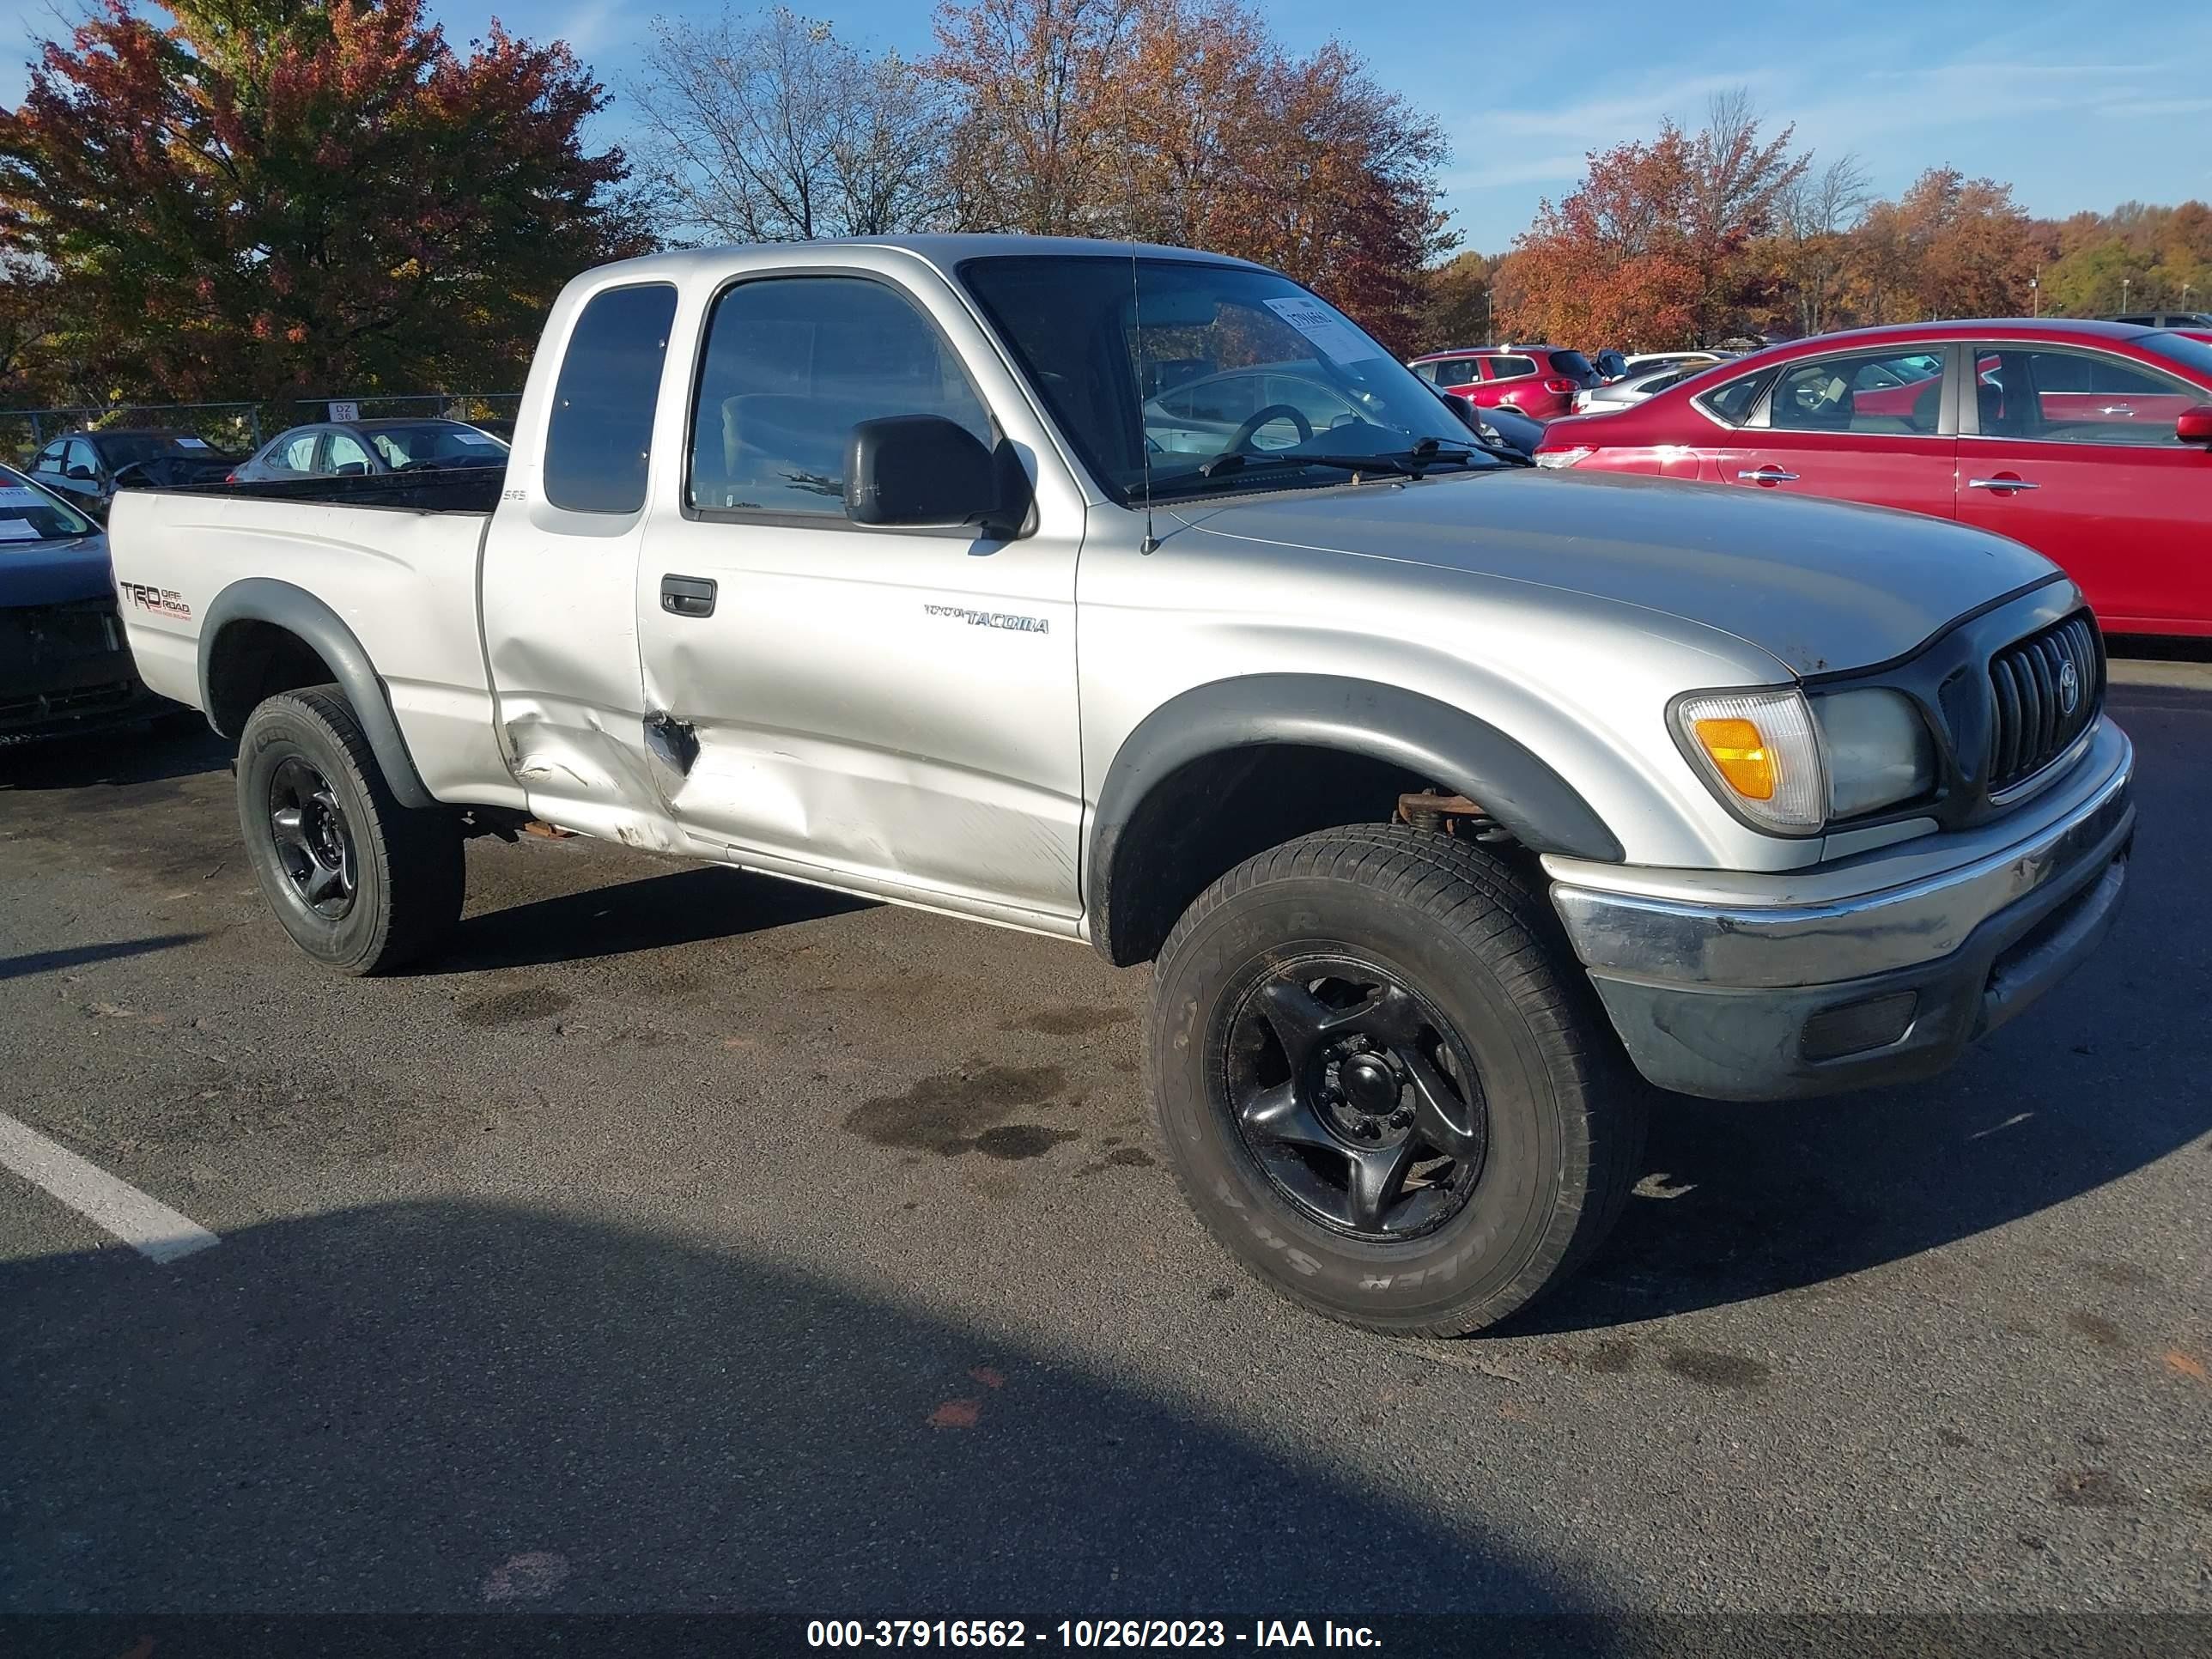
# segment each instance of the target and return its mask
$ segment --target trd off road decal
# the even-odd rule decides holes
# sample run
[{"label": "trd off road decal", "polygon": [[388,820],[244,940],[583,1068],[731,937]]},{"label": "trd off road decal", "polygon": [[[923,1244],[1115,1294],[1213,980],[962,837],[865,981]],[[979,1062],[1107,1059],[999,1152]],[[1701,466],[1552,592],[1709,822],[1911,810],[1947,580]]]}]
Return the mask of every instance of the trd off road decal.
[{"label": "trd off road decal", "polygon": [[963,620],[970,625],[1038,634],[1049,633],[1048,619],[1011,613],[981,611],[965,607],[925,603],[925,613],[933,617]]},{"label": "trd off road decal", "polygon": [[192,614],[190,607],[179,592],[132,582],[118,580],[119,594],[130,603],[143,610],[169,617],[189,620]]}]

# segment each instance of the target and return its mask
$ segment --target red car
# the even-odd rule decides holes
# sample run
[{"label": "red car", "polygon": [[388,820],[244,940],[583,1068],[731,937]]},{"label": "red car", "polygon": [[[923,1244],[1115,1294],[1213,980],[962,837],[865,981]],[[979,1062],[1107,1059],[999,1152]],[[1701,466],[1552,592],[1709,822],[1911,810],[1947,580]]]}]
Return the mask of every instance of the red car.
[{"label": "red car", "polygon": [[1431,353],[1412,360],[1408,365],[1418,376],[1483,407],[1508,406],[1538,420],[1549,420],[1570,412],[1574,392],[1603,384],[1602,377],[1581,352],[1542,345],[1475,347]]},{"label": "red car", "polygon": [[2212,636],[2212,343],[2183,332],[2101,322],[2049,319],[1933,323],[1866,329],[1798,342],[1714,367],[1637,405],[1551,422],[1538,448],[1538,465],[1653,474],[1753,489],[1840,498],[1948,517],[2010,537],[2045,554],[2075,577],[2108,631]]}]

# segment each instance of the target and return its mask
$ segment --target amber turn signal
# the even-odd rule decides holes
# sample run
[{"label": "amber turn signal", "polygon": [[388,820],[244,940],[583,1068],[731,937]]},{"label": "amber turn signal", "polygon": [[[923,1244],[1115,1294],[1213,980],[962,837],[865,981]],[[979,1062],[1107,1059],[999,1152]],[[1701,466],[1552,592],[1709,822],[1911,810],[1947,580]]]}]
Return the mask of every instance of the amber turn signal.
[{"label": "amber turn signal", "polygon": [[1707,718],[1695,720],[1692,729],[1697,740],[1722,777],[1738,795],[1751,800],[1771,801],[1776,793],[1777,772],[1774,759],[1756,723],[1743,718]]}]

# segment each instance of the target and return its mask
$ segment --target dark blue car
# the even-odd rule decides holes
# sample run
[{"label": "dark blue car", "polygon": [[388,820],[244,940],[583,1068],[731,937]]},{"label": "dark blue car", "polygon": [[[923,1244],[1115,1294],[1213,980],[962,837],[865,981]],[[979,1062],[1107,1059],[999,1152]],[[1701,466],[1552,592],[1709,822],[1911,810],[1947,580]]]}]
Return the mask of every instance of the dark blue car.
[{"label": "dark blue car", "polygon": [[105,535],[88,517],[11,467],[0,466],[0,747],[148,718],[176,707],[144,690],[124,636]]}]

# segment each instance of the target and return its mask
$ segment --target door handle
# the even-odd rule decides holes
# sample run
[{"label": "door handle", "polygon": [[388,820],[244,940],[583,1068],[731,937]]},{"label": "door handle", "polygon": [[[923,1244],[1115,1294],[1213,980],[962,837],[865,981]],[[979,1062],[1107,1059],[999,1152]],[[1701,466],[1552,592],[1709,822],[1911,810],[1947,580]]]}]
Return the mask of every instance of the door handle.
[{"label": "door handle", "polygon": [[660,588],[661,609],[669,614],[687,617],[705,617],[712,615],[715,607],[717,587],[715,580],[665,574]]},{"label": "door handle", "polygon": [[1968,488],[2003,492],[2035,489],[2039,488],[2039,484],[2015,477],[1973,478],[1968,481]]},{"label": "door handle", "polygon": [[2099,406],[2098,412],[2102,415],[2110,416],[2131,416],[2133,412],[2130,405],[2124,404]]},{"label": "door handle", "polygon": [[1757,470],[1740,471],[1737,476],[1739,481],[1769,484],[1798,482],[1798,474],[1771,466],[1764,466]]}]

